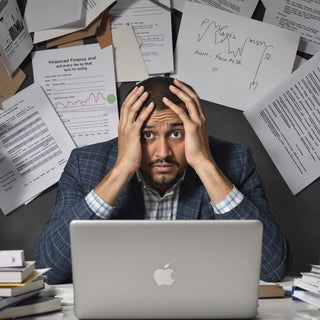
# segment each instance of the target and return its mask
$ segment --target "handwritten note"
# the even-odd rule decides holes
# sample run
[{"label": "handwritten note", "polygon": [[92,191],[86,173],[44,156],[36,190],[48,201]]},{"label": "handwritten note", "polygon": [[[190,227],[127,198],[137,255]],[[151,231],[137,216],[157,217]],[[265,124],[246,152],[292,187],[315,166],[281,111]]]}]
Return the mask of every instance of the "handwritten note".
[{"label": "handwritten note", "polygon": [[186,2],[179,30],[176,49],[176,77],[192,85],[199,95],[203,99],[234,108],[245,110],[247,106],[274,86],[291,73],[299,40],[299,34],[291,31],[225,12],[207,6]]}]

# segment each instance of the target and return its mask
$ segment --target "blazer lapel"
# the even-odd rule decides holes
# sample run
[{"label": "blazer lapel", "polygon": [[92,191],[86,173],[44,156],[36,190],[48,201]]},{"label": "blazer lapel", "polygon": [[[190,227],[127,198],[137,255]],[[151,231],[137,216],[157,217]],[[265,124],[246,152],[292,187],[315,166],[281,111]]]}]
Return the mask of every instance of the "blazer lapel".
[{"label": "blazer lapel", "polygon": [[203,187],[199,178],[191,167],[187,167],[185,178],[181,184],[179,197],[179,201],[176,220],[186,219],[185,220],[199,219],[199,217],[203,195],[204,193]]},{"label": "blazer lapel", "polygon": [[144,203],[143,195],[141,191],[141,188],[138,182],[136,175],[135,174],[128,183],[119,197],[117,205],[120,209],[113,214],[113,219],[144,219],[145,208]]}]

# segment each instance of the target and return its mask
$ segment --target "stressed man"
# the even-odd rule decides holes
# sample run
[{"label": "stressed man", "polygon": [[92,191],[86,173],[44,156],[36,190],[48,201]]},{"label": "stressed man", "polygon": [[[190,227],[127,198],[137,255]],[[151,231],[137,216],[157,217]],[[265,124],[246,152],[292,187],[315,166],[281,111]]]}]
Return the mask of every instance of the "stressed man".
[{"label": "stressed man", "polygon": [[47,279],[49,283],[60,283],[72,280],[69,224],[72,220],[89,219],[257,219],[264,225],[261,271],[261,279],[267,281],[278,281],[286,275],[290,266],[290,251],[286,240],[276,224],[270,212],[264,194],[264,190],[247,146],[219,140],[208,136],[205,116],[199,98],[192,88],[177,80],[167,77],[155,77],[143,81],[129,93],[121,107],[118,129],[118,138],[107,142],[79,148],[73,151],[61,177],[55,207],[35,247],[35,257],[38,268],[51,267]]}]

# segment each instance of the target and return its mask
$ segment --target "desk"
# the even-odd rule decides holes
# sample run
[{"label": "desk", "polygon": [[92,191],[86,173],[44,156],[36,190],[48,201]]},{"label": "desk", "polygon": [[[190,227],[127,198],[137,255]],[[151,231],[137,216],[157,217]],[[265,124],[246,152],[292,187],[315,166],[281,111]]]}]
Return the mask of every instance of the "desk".
[{"label": "desk", "polygon": [[[259,299],[258,306],[258,313],[255,319],[260,320],[283,320],[320,319],[320,310],[304,302],[300,301],[293,301],[289,296],[284,298],[270,299]],[[74,307],[71,305],[63,306],[62,311],[56,312],[49,314],[36,316],[31,318],[21,318],[19,319],[46,320],[77,320],[74,314]],[[58,297],[60,293],[62,297],[66,294],[70,297],[70,292],[72,292],[72,284],[57,286],[52,287],[58,289]]]}]

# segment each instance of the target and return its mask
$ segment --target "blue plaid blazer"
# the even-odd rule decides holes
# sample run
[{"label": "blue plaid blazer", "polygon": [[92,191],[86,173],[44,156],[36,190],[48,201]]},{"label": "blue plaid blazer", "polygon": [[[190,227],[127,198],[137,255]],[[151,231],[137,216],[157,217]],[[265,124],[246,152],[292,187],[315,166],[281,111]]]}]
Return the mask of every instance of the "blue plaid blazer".
[{"label": "blue plaid blazer", "polygon": [[[219,167],[230,180],[244,194],[244,200],[231,211],[221,215],[215,213],[210,203],[210,199],[201,181],[192,168],[188,167],[180,190],[177,214],[177,219],[258,219],[263,222],[264,227],[261,272],[261,279],[267,281],[278,281],[287,274],[291,262],[289,246],[271,214],[264,193],[264,189],[247,146],[224,141],[210,137],[210,147],[215,160]],[[72,220],[87,219],[100,219],[91,211],[84,198],[104,177],[114,165],[117,157],[117,138],[110,141],[75,149],[71,154],[60,180],[55,207],[42,233],[39,237],[34,251],[37,268],[52,267],[47,276],[48,283],[61,283],[72,280],[69,229],[69,224]],[[119,197],[112,215],[112,219],[144,219],[144,199],[135,174],[125,187]]]}]

